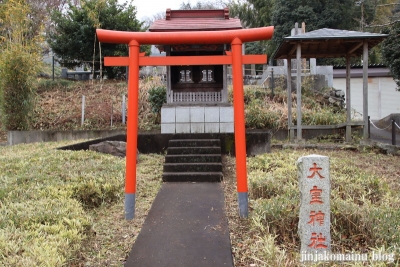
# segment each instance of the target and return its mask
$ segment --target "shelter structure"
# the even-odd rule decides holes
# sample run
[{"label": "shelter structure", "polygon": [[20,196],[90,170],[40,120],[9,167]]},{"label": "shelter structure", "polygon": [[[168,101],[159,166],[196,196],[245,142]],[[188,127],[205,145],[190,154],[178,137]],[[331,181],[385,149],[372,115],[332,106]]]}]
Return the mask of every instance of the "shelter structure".
[{"label": "shelter structure", "polygon": [[[384,34],[380,34],[324,28],[318,30],[287,37],[286,36],[271,58],[275,59],[287,59],[287,63],[288,73],[287,77],[288,81],[287,85],[288,101],[288,128],[290,131],[290,140],[294,140],[294,130],[297,130],[297,141],[302,140],[302,129],[314,127],[301,125],[301,119],[302,115],[301,110],[301,58],[331,58],[342,57],[346,58],[346,107],[347,111],[346,124],[333,127],[346,127],[346,134],[345,138],[346,142],[351,142],[351,127],[355,125],[363,125],[363,137],[364,141],[368,139],[368,51],[382,41],[388,35]],[[352,121],[351,116],[350,66],[350,57],[362,56],[363,66],[363,118],[362,122]],[[291,71],[291,59],[296,59],[297,69],[297,79],[296,83],[297,101],[297,126],[292,126]],[[300,31],[296,22],[295,31]]]},{"label": "shelter structure", "polygon": [[[161,133],[213,133],[234,132],[233,106],[228,103],[227,77],[227,65],[219,65],[214,62],[207,62],[202,65],[193,65],[167,66],[167,102],[161,109]],[[230,18],[228,8],[217,10],[173,10],[167,9],[165,19],[156,20],[150,27],[148,31],[156,33],[180,32],[184,31],[191,32],[211,32],[242,29],[240,19]],[[172,57],[185,56],[205,56],[224,55],[232,49],[229,43],[209,44],[199,38],[196,44],[177,44],[155,45],[162,52],[166,52],[166,56]]]}]

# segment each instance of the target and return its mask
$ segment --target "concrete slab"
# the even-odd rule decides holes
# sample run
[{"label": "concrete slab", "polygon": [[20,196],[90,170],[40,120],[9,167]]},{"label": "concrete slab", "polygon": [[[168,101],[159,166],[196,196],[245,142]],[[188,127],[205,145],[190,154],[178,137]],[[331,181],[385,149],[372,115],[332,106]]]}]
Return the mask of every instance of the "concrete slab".
[{"label": "concrete slab", "polygon": [[125,267],[133,267],[137,266],[146,267],[162,266],[166,267],[191,266],[195,267],[210,266],[228,266],[233,267],[233,263],[228,224],[224,209],[224,196],[222,187],[220,183],[164,183],[154,202],[126,263]]},{"label": "concrete slab", "polygon": [[191,125],[191,133],[204,133],[204,122],[202,123],[193,123],[189,124]]},{"label": "concrete slab", "polygon": [[175,125],[176,127],[175,123],[162,123],[161,126],[161,133],[164,134],[175,134]]},{"label": "concrete slab", "polygon": [[191,131],[191,127],[190,123],[176,123],[176,133],[190,133]]},{"label": "concrete slab", "polygon": [[164,105],[161,109],[161,123],[175,123],[176,120],[175,119],[176,114],[175,113],[175,107],[164,107]]},{"label": "concrete slab", "polygon": [[223,123],[233,123],[234,121],[234,111],[232,106],[230,107],[220,107],[220,122]]},{"label": "concrete slab", "polygon": [[204,123],[204,111],[204,107],[190,107],[190,122],[193,123]]},{"label": "concrete slab", "polygon": [[209,123],[205,123],[205,132],[208,133],[219,133],[220,129],[220,124],[218,123],[211,123],[207,122]]},{"label": "concrete slab", "polygon": [[179,123],[190,123],[190,108],[188,107],[177,107],[176,110],[176,115],[175,113],[176,118],[176,122]]},{"label": "concrete slab", "polygon": [[234,124],[233,122],[229,123],[222,123],[221,121],[220,126],[220,133],[234,133]]}]

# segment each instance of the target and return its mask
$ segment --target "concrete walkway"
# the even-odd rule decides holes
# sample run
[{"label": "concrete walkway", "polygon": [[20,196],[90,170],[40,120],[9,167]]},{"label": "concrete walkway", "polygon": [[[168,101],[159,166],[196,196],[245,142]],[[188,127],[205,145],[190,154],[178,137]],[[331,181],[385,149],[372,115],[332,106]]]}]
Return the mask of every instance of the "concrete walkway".
[{"label": "concrete walkway", "polygon": [[224,193],[221,183],[164,183],[155,199],[126,263],[125,267],[179,267],[226,266],[233,267],[233,263],[228,224],[224,209]]}]

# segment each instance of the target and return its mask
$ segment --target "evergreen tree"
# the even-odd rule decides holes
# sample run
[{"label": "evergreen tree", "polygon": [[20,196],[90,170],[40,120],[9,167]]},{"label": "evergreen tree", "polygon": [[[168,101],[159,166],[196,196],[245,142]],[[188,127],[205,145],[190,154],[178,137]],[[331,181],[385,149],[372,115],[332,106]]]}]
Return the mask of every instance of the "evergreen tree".
[{"label": "evergreen tree", "polygon": [[[95,34],[96,28],[124,31],[140,31],[143,24],[136,19],[136,7],[129,3],[119,4],[117,0],[105,0],[101,1],[93,0],[82,0],[80,8],[69,3],[67,12],[63,12],[56,10],[52,12],[52,20],[54,24],[54,29],[49,34],[48,42],[53,51],[59,59],[61,65],[71,68],[84,65],[89,67],[94,60],[94,70],[100,70],[100,57],[107,56],[123,56],[128,54],[128,49],[126,45],[105,44],[101,44],[102,55],[100,56],[100,47]],[[114,78],[117,74],[117,68],[107,67],[106,71],[108,78]],[[147,46],[140,49],[148,49]]]},{"label": "evergreen tree", "polygon": [[385,64],[389,67],[398,87],[397,88],[400,92],[400,22],[397,22],[389,32],[389,29],[385,29],[384,32],[389,34],[388,38],[382,43],[382,53],[384,60]]}]

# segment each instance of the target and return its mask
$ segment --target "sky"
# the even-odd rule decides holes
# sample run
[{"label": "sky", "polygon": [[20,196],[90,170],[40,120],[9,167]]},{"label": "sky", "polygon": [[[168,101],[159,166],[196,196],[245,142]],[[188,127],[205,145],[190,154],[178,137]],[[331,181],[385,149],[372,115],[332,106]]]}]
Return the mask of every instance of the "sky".
[{"label": "sky", "polygon": [[[180,5],[184,2],[186,3],[190,2],[191,4],[196,3],[197,3],[197,1],[189,0],[133,0],[133,5],[137,7],[137,19],[142,20],[146,17],[152,18],[152,16],[160,12],[165,12],[167,8],[175,9],[179,9]],[[118,2],[123,3],[127,1],[121,0]]]}]

